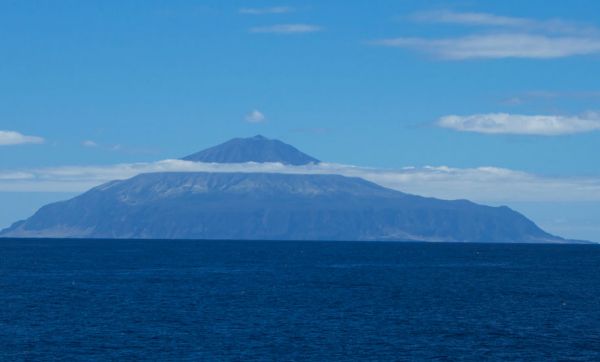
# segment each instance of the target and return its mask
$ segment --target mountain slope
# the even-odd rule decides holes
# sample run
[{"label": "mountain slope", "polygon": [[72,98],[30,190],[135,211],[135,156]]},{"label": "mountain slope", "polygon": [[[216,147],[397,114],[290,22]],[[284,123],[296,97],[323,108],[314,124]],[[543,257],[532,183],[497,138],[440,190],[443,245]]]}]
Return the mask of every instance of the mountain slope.
[{"label": "mountain slope", "polygon": [[185,157],[182,159],[190,161],[213,163],[234,163],[257,162],[261,163],[268,162],[278,162],[290,165],[303,165],[311,163],[319,163],[320,161],[303,153],[292,146],[277,140],[269,139],[259,135],[249,138],[235,138],[224,143]]},{"label": "mountain slope", "polygon": [[128,180],[111,182],[95,188],[73,199],[45,206],[29,219],[17,223],[0,233],[4,237],[147,238],[188,239],[232,239],[305,240],[388,240],[484,242],[565,242],[565,240],[546,233],[522,215],[504,207],[497,208],[477,205],[467,201],[446,201],[415,196],[384,188],[362,179],[333,175],[303,175],[256,173],[155,173],[139,175]]}]

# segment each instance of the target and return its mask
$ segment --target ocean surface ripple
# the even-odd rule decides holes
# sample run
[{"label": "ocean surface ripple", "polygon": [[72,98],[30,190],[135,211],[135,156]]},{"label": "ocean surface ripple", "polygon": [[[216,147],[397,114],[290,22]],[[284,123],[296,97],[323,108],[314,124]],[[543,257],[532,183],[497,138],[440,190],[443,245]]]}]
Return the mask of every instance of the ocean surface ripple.
[{"label": "ocean surface ripple", "polygon": [[528,245],[314,242],[107,240],[12,240],[0,240],[0,361],[110,360],[210,361],[370,361],[433,360],[446,361],[515,360],[542,361],[557,360],[600,361],[600,247],[591,245]]}]

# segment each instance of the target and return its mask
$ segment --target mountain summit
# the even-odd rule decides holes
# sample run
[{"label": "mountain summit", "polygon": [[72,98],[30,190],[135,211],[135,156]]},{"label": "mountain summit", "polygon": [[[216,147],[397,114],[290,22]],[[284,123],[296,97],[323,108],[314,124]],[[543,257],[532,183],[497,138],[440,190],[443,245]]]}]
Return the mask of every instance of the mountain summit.
[{"label": "mountain summit", "polygon": [[272,162],[278,162],[283,164],[299,166],[314,163],[319,163],[320,161],[300,151],[294,147],[278,140],[270,139],[260,135],[249,138],[235,138],[226,142],[191,155],[184,157],[183,160],[198,162],[217,163],[238,163],[255,162],[259,163]]}]

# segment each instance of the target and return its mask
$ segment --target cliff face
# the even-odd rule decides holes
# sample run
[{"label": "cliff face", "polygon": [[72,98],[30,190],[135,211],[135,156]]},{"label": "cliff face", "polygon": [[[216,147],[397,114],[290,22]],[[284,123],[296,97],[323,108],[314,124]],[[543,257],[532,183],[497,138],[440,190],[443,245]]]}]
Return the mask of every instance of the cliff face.
[{"label": "cliff face", "polygon": [[157,173],[140,175],[128,180],[111,182],[95,188],[73,199],[45,206],[29,219],[17,223],[0,233],[4,237],[131,238],[198,239],[331,240],[498,242],[547,242],[562,243],[567,241],[546,233],[522,215],[505,207],[496,208],[478,205],[467,201],[447,201],[410,195],[384,188],[362,179],[333,175],[305,175],[254,173]]}]

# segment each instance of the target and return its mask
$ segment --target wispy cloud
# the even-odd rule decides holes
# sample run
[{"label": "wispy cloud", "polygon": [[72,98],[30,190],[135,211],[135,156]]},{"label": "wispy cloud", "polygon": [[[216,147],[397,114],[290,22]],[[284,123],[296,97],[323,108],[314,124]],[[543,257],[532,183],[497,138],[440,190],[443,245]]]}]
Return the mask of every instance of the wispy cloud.
[{"label": "wispy cloud", "polygon": [[505,33],[507,34],[495,34],[473,35],[463,37],[439,39],[413,38],[404,37],[376,40],[373,44],[382,46],[414,49],[422,51],[443,59],[458,60],[480,58],[531,58],[544,59],[600,53],[600,38],[570,37],[551,37],[543,35],[519,34]]},{"label": "wispy cloud", "polygon": [[92,148],[98,147],[98,144],[94,141],[90,140],[86,140],[82,142],[82,146]]},{"label": "wispy cloud", "polygon": [[544,20],[502,16],[488,13],[468,12],[457,12],[445,10],[439,11],[418,13],[412,16],[414,20],[425,22],[466,25],[485,28],[485,31],[448,38],[396,37],[377,40],[370,42],[374,45],[412,49],[430,54],[439,58],[453,60],[476,59],[515,58],[547,59],[581,55],[587,55],[600,53],[600,31],[595,27],[565,21],[560,19]]},{"label": "wispy cloud", "polygon": [[81,192],[111,180],[128,178],[142,173],[157,172],[268,172],[302,174],[339,174],[352,177],[361,177],[387,187],[409,193],[446,199],[468,199],[479,202],[504,203],[522,201],[596,201],[600,201],[600,178],[559,178],[545,177],[523,172],[493,167],[466,168],[436,167],[410,167],[394,170],[368,168],[326,163],[303,166],[288,166],[277,163],[214,164],[193,162],[178,160],[164,160],[152,163],[121,164],[108,166],[63,167],[0,172],[0,191],[18,192],[23,191],[70,192]]},{"label": "wispy cloud", "polygon": [[137,155],[141,154],[148,155],[154,155],[160,152],[157,149],[149,148],[131,147],[119,144],[102,143],[92,140],[84,140],[81,144],[82,147],[109,152],[116,152],[133,155]]},{"label": "wispy cloud", "polygon": [[465,116],[451,115],[441,117],[436,124],[441,127],[466,132],[472,132],[488,134],[540,135],[545,136],[551,136],[589,132],[593,131],[600,130],[600,116],[591,113],[586,117],[550,115],[525,115],[502,113],[492,113],[488,114],[478,114]]},{"label": "wispy cloud", "polygon": [[39,144],[44,142],[44,139],[41,137],[24,135],[18,132],[14,131],[0,130],[0,146],[4,146],[24,144]]},{"label": "wispy cloud", "polygon": [[253,123],[261,123],[266,121],[266,117],[263,113],[258,110],[255,109],[246,115],[245,118],[246,122]]},{"label": "wispy cloud", "polygon": [[466,25],[489,26],[520,27],[530,26],[533,22],[532,20],[524,18],[501,16],[488,13],[474,12],[458,12],[450,10],[439,10],[435,11],[418,12],[412,16],[413,19],[421,22],[442,23]]},{"label": "wispy cloud", "polygon": [[423,22],[449,24],[495,28],[510,28],[522,31],[536,31],[548,33],[576,34],[585,35],[598,35],[600,32],[597,27],[585,24],[557,19],[542,20],[520,17],[503,16],[489,13],[479,12],[460,12],[449,10],[436,10],[438,11],[419,12],[410,17],[416,21]]},{"label": "wispy cloud", "polygon": [[589,100],[600,100],[600,91],[590,91],[568,92],[546,91],[530,91],[503,99],[501,103],[509,105],[518,105],[534,101],[554,101],[558,99],[566,99]]},{"label": "wispy cloud", "polygon": [[320,26],[308,24],[279,24],[277,25],[265,26],[253,27],[248,30],[252,33],[262,33],[285,34],[297,34],[312,33],[321,31],[324,29]]},{"label": "wispy cloud", "polygon": [[276,7],[253,8],[240,8],[238,12],[242,14],[253,15],[279,14],[295,12],[295,8],[290,7],[286,6],[278,6]]}]

